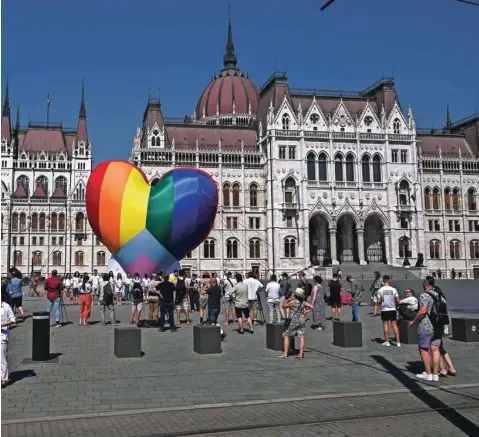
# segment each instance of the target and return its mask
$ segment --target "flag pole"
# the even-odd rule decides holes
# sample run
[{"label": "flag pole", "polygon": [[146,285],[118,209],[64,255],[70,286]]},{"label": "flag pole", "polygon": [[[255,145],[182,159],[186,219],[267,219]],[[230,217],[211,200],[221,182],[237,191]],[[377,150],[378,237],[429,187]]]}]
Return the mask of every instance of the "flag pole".
[{"label": "flag pole", "polygon": [[48,93],[47,100],[47,128],[49,125],[49,119],[50,103],[50,98]]}]

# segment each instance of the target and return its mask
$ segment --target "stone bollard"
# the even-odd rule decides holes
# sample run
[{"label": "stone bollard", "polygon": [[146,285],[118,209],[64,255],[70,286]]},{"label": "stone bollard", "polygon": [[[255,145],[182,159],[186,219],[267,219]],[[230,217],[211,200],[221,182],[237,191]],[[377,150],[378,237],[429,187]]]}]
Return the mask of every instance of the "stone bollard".
[{"label": "stone bollard", "polygon": [[351,347],[363,347],[362,336],[362,325],[360,322],[344,321],[333,321],[333,344],[340,347],[350,348]]},{"label": "stone bollard", "polygon": [[202,354],[216,354],[222,352],[221,341],[221,328],[213,325],[194,325],[193,330],[193,349],[195,353]]},{"label": "stone bollard", "polygon": [[50,312],[34,312],[32,318],[33,322],[32,327],[32,361],[48,361],[50,358]]},{"label": "stone bollard", "polygon": [[400,336],[401,343],[406,344],[418,344],[417,329],[417,325],[409,326],[409,321],[407,320],[401,320],[398,325]]},{"label": "stone bollard", "polygon": [[134,327],[114,327],[114,355],[118,358],[130,358],[141,357],[141,329]]},{"label": "stone bollard", "polygon": [[452,339],[463,342],[479,342],[479,319],[471,318],[451,318],[452,334]]}]

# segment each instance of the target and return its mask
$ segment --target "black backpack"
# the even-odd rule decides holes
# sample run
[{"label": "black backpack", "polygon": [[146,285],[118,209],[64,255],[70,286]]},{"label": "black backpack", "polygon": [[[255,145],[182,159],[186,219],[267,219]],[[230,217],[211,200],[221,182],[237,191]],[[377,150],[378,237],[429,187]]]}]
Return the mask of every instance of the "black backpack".
[{"label": "black backpack", "polygon": [[103,293],[105,301],[106,300],[110,298],[110,297],[113,298],[113,292],[111,284],[108,282],[105,286],[104,284],[104,289]]},{"label": "black backpack", "polygon": [[177,279],[176,288],[176,300],[177,302],[181,302],[186,296],[187,292],[185,281],[184,279]]},{"label": "black backpack", "polygon": [[438,297],[428,291],[427,293],[433,300],[433,304],[430,312],[428,316],[434,328],[435,327],[443,327],[449,324],[450,321],[448,316],[447,305],[445,300],[441,292],[438,292]]},{"label": "black backpack", "polygon": [[142,286],[140,282],[135,282],[133,283],[132,292],[133,300],[137,302],[139,302],[143,300],[143,290]]}]

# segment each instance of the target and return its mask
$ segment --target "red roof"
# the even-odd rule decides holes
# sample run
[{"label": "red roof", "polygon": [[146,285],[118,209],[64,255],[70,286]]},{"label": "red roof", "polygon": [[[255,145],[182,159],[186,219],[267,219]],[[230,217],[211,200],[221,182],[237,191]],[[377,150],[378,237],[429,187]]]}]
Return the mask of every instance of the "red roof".
[{"label": "red roof", "polygon": [[34,192],[31,197],[34,198],[47,198],[47,195],[44,190],[42,185],[38,184]]},{"label": "red roof", "polygon": [[473,155],[464,138],[460,136],[433,134],[418,134],[418,144],[422,149],[422,153],[426,155],[438,155],[440,146],[442,155],[451,155],[458,156],[460,149],[463,156],[469,157]]},{"label": "red roof", "polygon": [[166,127],[167,136],[170,144],[174,141],[176,148],[196,148],[196,138],[200,148],[211,148],[218,149],[220,139],[222,148],[240,149],[242,140],[245,149],[256,149],[256,129],[249,129],[227,128],[192,125],[171,125]]},{"label": "red roof", "polygon": [[19,149],[32,152],[39,152],[43,151],[48,152],[55,152],[66,151],[64,139],[62,130],[57,129],[30,127],[27,131]]},{"label": "red roof", "polygon": [[13,197],[22,198],[28,197],[28,196],[23,186],[24,185],[18,185],[14,193],[13,192]]},{"label": "red roof", "polygon": [[52,198],[56,199],[54,198],[61,199],[66,198],[66,194],[62,188],[58,185],[57,185],[51,197]]},{"label": "red roof", "polygon": [[1,124],[1,136],[2,138],[6,138],[9,142],[11,138],[11,130],[10,121],[8,117],[2,117]]}]

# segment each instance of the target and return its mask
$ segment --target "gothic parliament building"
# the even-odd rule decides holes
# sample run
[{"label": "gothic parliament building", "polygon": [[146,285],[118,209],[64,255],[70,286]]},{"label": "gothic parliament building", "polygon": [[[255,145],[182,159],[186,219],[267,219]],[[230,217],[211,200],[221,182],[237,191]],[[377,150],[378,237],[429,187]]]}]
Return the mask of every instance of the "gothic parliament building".
[{"label": "gothic parliament building", "polygon": [[[273,272],[296,272],[314,266],[354,263],[361,265],[382,263],[394,266],[424,265],[430,273],[439,270],[449,278],[453,269],[461,278],[479,276],[479,114],[454,123],[448,113],[446,125],[441,129],[424,131],[417,128],[412,109],[401,107],[393,79],[384,78],[358,93],[290,88],[286,74],[275,72],[260,89],[239,67],[229,23],[226,49],[221,70],[204,89],[191,116],[179,120],[164,118],[160,100],[149,99],[133,140],[130,161],[142,169],[153,185],[173,167],[201,168],[210,173],[219,186],[219,207],[214,227],[207,239],[181,262],[184,267],[196,272],[255,271],[262,277]],[[2,114],[2,274],[10,264],[47,275],[54,267],[60,272],[105,270],[110,255],[93,234],[86,219],[85,188],[91,169],[92,146],[87,135],[85,102],[82,94],[77,130],[67,130],[60,125],[29,124],[28,128],[21,128],[18,121],[12,129],[7,89]]]}]

